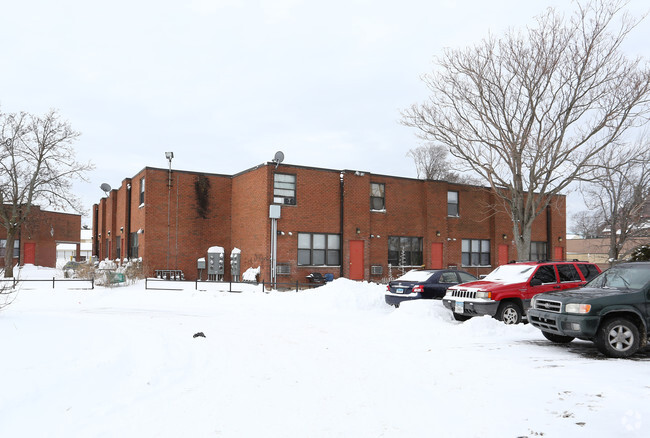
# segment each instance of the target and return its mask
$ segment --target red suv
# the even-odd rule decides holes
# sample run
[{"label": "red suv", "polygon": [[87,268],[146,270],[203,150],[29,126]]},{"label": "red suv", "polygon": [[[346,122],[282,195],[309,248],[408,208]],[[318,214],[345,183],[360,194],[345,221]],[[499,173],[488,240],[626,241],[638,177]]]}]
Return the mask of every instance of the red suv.
[{"label": "red suv", "polygon": [[463,321],[475,316],[491,315],[507,324],[516,324],[520,322],[529,306],[531,298],[539,293],[580,287],[600,273],[600,269],[595,264],[577,261],[565,262],[522,262],[512,263],[500,266],[481,280],[450,287],[443,299],[444,306],[451,310],[456,320]]}]

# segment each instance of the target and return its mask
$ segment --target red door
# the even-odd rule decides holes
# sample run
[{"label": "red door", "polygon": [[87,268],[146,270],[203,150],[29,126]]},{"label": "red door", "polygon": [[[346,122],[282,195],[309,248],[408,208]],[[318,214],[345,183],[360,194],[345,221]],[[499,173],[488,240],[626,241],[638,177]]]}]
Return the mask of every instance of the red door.
[{"label": "red door", "polygon": [[498,263],[499,265],[503,265],[508,263],[509,248],[507,244],[499,244],[498,247]]},{"label": "red door", "polygon": [[431,243],[431,269],[443,269],[443,243]]},{"label": "red door", "polygon": [[32,242],[29,242],[24,244],[24,259],[23,264],[35,264],[35,248],[36,244]]},{"label": "red door", "polygon": [[558,246],[554,247],[554,260],[557,261],[564,261],[564,248],[562,247],[556,247]]},{"label": "red door", "polygon": [[352,280],[364,280],[364,241],[356,240],[351,240],[349,243],[350,264],[349,277]]}]

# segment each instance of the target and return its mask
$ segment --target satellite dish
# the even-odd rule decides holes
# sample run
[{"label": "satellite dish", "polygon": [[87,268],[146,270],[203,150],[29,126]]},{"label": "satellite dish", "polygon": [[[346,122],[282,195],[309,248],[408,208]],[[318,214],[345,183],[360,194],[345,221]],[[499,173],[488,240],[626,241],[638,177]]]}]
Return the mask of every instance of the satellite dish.
[{"label": "satellite dish", "polygon": [[276,163],[276,169],[281,162],[283,162],[284,158],[284,154],[282,151],[278,151],[275,155],[273,161],[274,162]]},{"label": "satellite dish", "polygon": [[105,192],[106,196],[108,196],[108,194],[112,189],[110,185],[106,183],[102,183],[100,186],[100,189]]}]

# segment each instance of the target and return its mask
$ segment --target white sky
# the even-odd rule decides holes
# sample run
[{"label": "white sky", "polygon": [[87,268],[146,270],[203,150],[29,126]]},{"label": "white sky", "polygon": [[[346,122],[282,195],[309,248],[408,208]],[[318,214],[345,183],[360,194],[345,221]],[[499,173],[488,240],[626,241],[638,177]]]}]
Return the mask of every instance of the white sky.
[{"label": "white sky", "polygon": [[[525,26],[548,6],[569,7],[566,0],[371,1],[233,0],[117,0],[102,3],[85,0],[21,0],[3,5],[0,27],[4,63],[0,73],[0,105],[5,112],[24,111],[41,114],[54,107],[83,135],[77,145],[79,160],[91,160],[98,167],[89,176],[90,182],[75,185],[87,208],[104,196],[98,186],[105,181],[114,187],[146,166],[167,167],[164,151],[174,151],[173,168],[231,175],[272,159],[276,151],[283,150],[286,163],[338,169],[354,169],[399,176],[416,177],[414,163],[405,154],[419,143],[414,130],[399,124],[401,110],[427,98],[428,91],[419,78],[433,67],[432,61],[444,48],[470,45],[491,33],[499,35],[508,27]],[[650,58],[650,21],[644,21],[625,45],[630,54]],[[631,0],[628,9],[637,15],[649,9],[647,0]]]}]

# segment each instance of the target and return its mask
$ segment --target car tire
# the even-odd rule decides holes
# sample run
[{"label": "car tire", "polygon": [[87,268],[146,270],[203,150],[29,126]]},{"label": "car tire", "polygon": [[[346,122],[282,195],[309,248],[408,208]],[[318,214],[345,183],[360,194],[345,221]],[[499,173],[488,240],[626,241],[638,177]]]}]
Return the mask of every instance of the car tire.
[{"label": "car tire", "polygon": [[575,339],[574,337],[561,335],[556,334],[544,331],[542,331],[543,336],[548,340],[554,343],[563,344],[569,343]]},{"label": "car tire", "polygon": [[457,313],[453,313],[453,316],[456,321],[464,322],[472,318],[471,316],[459,314]]},{"label": "car tire", "polygon": [[522,320],[523,314],[522,310],[520,306],[513,302],[505,302],[500,305],[496,315],[497,319],[503,322],[507,325],[519,324]]},{"label": "car tire", "polygon": [[640,344],[640,337],[638,327],[629,318],[619,317],[607,321],[600,327],[596,335],[595,344],[598,350],[606,356],[616,358],[623,358],[631,356],[638,351]]}]

